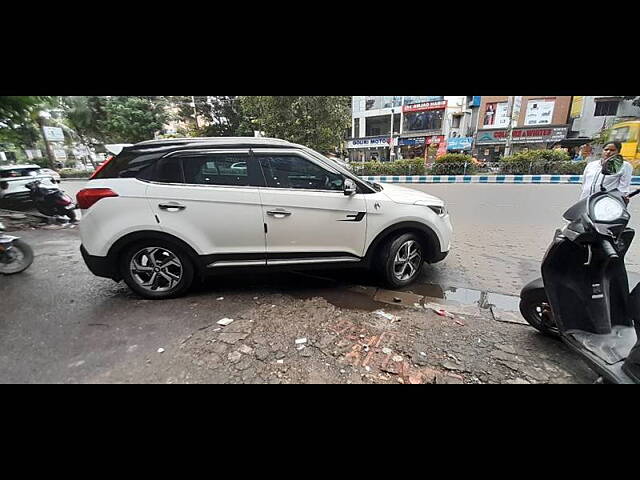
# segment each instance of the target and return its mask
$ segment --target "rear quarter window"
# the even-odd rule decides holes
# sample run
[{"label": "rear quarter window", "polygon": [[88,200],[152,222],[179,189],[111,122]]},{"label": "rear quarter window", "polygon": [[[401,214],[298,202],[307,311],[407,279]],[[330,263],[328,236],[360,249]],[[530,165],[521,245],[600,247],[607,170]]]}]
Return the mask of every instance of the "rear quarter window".
[{"label": "rear quarter window", "polygon": [[130,152],[123,152],[110,160],[94,177],[94,179],[130,178],[136,178],[140,176],[153,165],[159,155],[142,154]]}]

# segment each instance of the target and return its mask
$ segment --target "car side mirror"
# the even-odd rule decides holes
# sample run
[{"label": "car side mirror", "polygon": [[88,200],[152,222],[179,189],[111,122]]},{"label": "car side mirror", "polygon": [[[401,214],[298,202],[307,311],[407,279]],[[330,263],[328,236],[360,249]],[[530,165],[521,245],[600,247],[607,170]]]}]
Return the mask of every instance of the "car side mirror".
[{"label": "car side mirror", "polygon": [[357,193],[357,187],[354,181],[348,178],[346,178],[344,182],[343,188],[344,194],[345,196],[349,196],[353,195]]}]

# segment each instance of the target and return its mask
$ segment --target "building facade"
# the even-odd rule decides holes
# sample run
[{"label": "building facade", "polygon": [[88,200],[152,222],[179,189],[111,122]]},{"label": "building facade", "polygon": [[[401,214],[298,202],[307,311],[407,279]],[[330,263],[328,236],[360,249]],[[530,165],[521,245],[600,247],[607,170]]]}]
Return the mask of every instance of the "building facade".
[{"label": "building facade", "polygon": [[567,137],[569,129],[569,115],[572,96],[482,96],[477,123],[477,131],[473,153],[479,160],[493,162],[504,156],[509,132],[510,122],[512,127],[512,144],[511,153],[516,153],[524,150],[545,149],[550,148]]},{"label": "building facade", "polygon": [[392,161],[398,159],[424,158],[430,162],[448,150],[463,151],[470,151],[472,146],[473,125],[473,99],[480,97],[410,96],[354,96],[352,100],[352,128],[351,137],[347,142],[349,160],[353,162],[372,161]]},{"label": "building facade", "polygon": [[591,140],[599,136],[601,131],[605,130],[619,121],[631,119],[640,119],[640,107],[634,106],[631,100],[624,100],[624,98],[619,96],[574,96],[570,113],[571,121],[569,137],[578,139]]}]

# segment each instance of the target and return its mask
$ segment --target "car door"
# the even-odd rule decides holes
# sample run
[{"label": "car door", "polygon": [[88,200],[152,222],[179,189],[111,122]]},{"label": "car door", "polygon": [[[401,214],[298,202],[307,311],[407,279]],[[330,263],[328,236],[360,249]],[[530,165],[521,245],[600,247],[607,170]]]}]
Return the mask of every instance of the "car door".
[{"label": "car door", "polygon": [[227,151],[209,151],[177,153],[158,161],[154,175],[155,179],[148,185],[147,196],[151,207],[163,230],[184,240],[195,248],[200,255],[210,256],[207,261],[211,268],[227,266],[256,265],[265,265],[265,235],[259,187],[264,182],[259,166],[248,156],[248,149]]},{"label": "car door", "polygon": [[358,261],[363,254],[366,231],[366,204],[363,193],[345,196],[343,189],[345,176],[301,151],[256,149],[254,154],[262,169],[265,179],[265,186],[260,189],[264,217],[267,228],[267,265],[306,263],[328,263],[342,261]]}]

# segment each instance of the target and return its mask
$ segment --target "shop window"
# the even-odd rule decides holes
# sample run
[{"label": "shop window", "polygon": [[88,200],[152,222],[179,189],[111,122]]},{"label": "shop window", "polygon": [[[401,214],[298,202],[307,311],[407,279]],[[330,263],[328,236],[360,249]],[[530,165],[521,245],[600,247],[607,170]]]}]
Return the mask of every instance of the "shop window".
[{"label": "shop window", "polygon": [[391,124],[390,126],[391,119],[390,115],[380,116],[370,117],[366,118],[366,129],[365,133],[366,137],[371,136],[386,135],[390,134]]},{"label": "shop window", "polygon": [[442,128],[443,110],[434,110],[430,111],[420,112],[408,114],[404,115],[404,131],[409,131],[438,130]]},{"label": "shop window", "polygon": [[452,117],[452,121],[451,128],[460,128],[461,120],[461,116],[457,115],[455,115]]},{"label": "shop window", "polygon": [[601,101],[596,103],[594,116],[615,116],[617,113],[618,105],[619,101]]},{"label": "shop window", "polygon": [[361,119],[357,118],[355,119],[354,120],[354,138],[359,138],[360,136],[360,120]]}]

